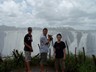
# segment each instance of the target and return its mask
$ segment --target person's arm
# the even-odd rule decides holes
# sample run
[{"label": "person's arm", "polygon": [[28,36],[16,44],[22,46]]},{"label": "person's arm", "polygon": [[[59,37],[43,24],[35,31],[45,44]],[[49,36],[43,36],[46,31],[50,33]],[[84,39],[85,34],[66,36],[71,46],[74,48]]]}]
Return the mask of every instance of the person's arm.
[{"label": "person's arm", "polygon": [[56,55],[55,51],[56,51],[54,47],[53,50],[53,55],[54,59]]},{"label": "person's arm", "polygon": [[25,42],[24,41],[24,45],[31,49],[33,47],[30,46]]},{"label": "person's arm", "polygon": [[64,60],[66,60],[66,49],[65,47],[63,51],[64,53]]},{"label": "person's arm", "polygon": [[51,40],[48,38],[46,43],[44,44],[50,45]]},{"label": "person's arm", "polygon": [[30,46],[26,43],[27,39],[25,35],[24,40],[24,45],[30,49],[32,52],[33,50],[31,46]]},{"label": "person's arm", "polygon": [[48,40],[46,41],[44,37],[41,37],[40,41],[41,45],[46,45],[50,44],[50,41]]},{"label": "person's arm", "polygon": [[53,55],[55,59],[56,53],[56,41],[55,44],[53,46]]},{"label": "person's arm", "polygon": [[30,50],[31,51],[33,52],[33,48],[26,43],[24,41],[24,45],[28,47]]}]

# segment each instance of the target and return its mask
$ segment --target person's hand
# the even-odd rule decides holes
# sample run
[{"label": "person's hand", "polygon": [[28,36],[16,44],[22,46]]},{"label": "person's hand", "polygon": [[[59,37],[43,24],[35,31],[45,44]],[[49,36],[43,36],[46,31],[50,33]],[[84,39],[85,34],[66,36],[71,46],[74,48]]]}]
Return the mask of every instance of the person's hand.
[{"label": "person's hand", "polygon": [[55,54],[53,54],[53,58],[55,61]]},{"label": "person's hand", "polygon": [[33,52],[33,48],[31,47],[30,46],[30,51]]},{"label": "person's hand", "polygon": [[33,52],[33,49],[30,49],[31,52]]},{"label": "person's hand", "polygon": [[33,52],[33,49],[31,49],[31,52]]},{"label": "person's hand", "polygon": [[45,44],[48,45],[50,43],[48,42]]}]

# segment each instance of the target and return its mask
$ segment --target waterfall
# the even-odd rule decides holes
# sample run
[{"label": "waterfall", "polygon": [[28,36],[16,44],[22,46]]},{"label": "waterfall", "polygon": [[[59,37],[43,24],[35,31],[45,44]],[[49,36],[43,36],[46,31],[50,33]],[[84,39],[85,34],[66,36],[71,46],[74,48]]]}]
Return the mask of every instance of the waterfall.
[{"label": "waterfall", "polygon": [[87,44],[86,42],[87,49],[87,53],[88,55],[92,54],[90,55],[95,54],[96,56],[96,32],[92,32],[94,33],[89,33],[87,39]]},{"label": "waterfall", "polygon": [[[92,54],[96,54],[96,33],[94,32],[95,33],[91,32],[86,32],[88,31],[84,32],[75,30],[63,29],[50,29],[49,32],[49,34],[53,35],[54,40],[53,40],[55,43],[56,39],[56,35],[57,33],[61,33],[63,37],[62,40],[65,41],[65,40],[67,41],[69,46],[69,49],[73,54],[75,50],[75,47],[79,48],[76,50],[82,50],[82,47],[85,47],[86,53],[86,54],[90,55]],[[23,51],[24,47],[24,42],[23,44],[24,37],[27,32],[27,30],[23,29],[25,30],[16,30],[10,31],[12,30],[8,31],[0,31],[0,54],[4,56],[12,55],[13,48],[14,49],[18,49],[19,51]],[[38,46],[41,33],[42,35],[42,30],[40,29],[33,29],[33,34],[32,32],[33,38],[33,44],[32,42],[34,53],[33,51],[32,55],[35,55],[39,53],[39,49]],[[52,51],[53,54],[53,48],[51,45],[50,47]]]}]

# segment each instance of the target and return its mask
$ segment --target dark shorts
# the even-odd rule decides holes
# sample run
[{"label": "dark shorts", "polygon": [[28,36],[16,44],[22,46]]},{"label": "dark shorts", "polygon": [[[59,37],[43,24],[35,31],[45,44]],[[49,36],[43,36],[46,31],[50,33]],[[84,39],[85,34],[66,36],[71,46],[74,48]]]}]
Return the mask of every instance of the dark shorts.
[{"label": "dark shorts", "polygon": [[59,66],[62,71],[65,67],[65,64],[63,58],[59,59],[55,59],[55,68],[58,69],[59,69]]},{"label": "dark shorts", "polygon": [[40,64],[41,64],[45,65],[47,62],[47,53],[41,53],[41,57],[40,55],[41,59]]}]

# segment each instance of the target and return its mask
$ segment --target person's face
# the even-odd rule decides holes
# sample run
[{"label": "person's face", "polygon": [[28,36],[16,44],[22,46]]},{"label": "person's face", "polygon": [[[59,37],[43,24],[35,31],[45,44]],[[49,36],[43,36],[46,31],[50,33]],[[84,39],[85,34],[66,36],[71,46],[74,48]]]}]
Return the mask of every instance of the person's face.
[{"label": "person's face", "polygon": [[32,32],[32,30],[28,30],[28,33],[31,34]]},{"label": "person's face", "polygon": [[57,41],[61,41],[61,39],[62,37],[58,35],[57,37]]},{"label": "person's face", "polygon": [[43,34],[46,35],[47,35],[48,31],[49,30],[43,30]]}]

